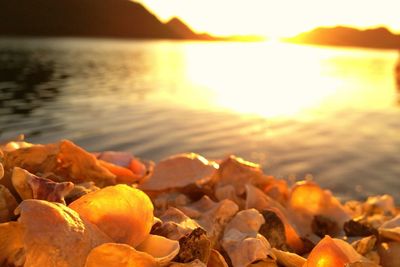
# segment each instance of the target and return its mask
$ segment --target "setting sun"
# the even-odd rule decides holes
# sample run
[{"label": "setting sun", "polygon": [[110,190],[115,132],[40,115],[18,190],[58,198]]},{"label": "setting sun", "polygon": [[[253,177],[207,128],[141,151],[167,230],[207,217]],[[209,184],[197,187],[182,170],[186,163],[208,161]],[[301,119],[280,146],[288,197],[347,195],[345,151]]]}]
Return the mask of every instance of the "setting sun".
[{"label": "setting sun", "polygon": [[385,26],[394,31],[400,31],[400,17],[398,13],[399,4],[397,0],[367,1],[358,0],[352,1],[341,0],[335,1],[324,1],[314,0],[292,1],[288,0],[278,1],[261,0],[243,1],[221,0],[217,1],[209,0],[198,1],[194,0],[141,0],[148,8],[152,10],[163,20],[167,20],[175,16],[182,18],[196,31],[222,35],[249,34],[262,35],[275,38],[291,36],[304,31],[320,26],[348,25],[361,28]]}]

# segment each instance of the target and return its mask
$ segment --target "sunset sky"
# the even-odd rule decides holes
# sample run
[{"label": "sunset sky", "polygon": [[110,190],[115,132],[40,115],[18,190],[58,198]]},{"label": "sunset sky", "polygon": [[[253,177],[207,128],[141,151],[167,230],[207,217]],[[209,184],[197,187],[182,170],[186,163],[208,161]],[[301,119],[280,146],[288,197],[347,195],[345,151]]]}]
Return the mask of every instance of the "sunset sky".
[{"label": "sunset sky", "polygon": [[395,32],[400,33],[400,0],[337,0],[331,1],[315,0],[202,0],[139,0],[161,19],[165,21],[174,16],[178,16],[190,25],[196,31],[203,31],[221,35],[240,34],[254,34],[275,37],[282,37],[294,35],[300,32],[310,30],[318,26],[329,26],[342,25],[363,28],[385,26]]}]

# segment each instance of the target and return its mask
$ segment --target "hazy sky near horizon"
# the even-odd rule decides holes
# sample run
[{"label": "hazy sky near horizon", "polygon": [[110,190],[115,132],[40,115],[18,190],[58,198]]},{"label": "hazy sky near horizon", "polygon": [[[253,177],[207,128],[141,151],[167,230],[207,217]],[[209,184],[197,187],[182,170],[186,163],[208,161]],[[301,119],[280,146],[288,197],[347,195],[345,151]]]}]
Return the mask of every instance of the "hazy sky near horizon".
[{"label": "hazy sky near horizon", "polygon": [[340,25],[364,28],[384,26],[395,32],[400,33],[400,0],[246,0],[138,0],[164,21],[174,16],[180,17],[195,30],[225,35],[234,34],[257,34],[276,37],[289,36],[321,26],[333,26]]}]

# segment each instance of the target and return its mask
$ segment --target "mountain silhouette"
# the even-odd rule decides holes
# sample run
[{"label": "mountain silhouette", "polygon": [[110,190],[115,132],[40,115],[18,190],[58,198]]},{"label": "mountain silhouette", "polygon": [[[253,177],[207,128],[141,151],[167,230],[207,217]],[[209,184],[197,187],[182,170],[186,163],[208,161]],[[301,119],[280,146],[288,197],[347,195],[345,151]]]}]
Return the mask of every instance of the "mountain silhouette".
[{"label": "mountain silhouette", "polygon": [[294,37],[285,39],[286,41],[298,43],[317,44],[321,45],[342,46],[367,47],[370,48],[399,49],[400,47],[400,35],[396,35],[392,33],[387,29],[382,27],[372,29],[362,30],[347,27],[340,26],[331,28],[320,27],[308,32],[302,33]]},{"label": "mountain silhouette", "polygon": [[174,17],[165,24],[174,32],[178,35],[183,36],[190,39],[198,37],[197,36],[197,34],[196,34],[185,24],[179,19],[175,17]]},{"label": "mountain silhouette", "polygon": [[181,20],[178,18],[174,17],[166,23],[167,26],[180,36],[182,36],[186,39],[191,39],[212,40],[230,40],[230,38],[228,37],[217,37],[210,35],[206,33],[196,33],[188,26]]},{"label": "mountain silhouette", "polygon": [[186,26],[183,22],[174,20],[168,25],[162,23],[159,19],[140,4],[127,0],[0,0],[0,35],[5,36],[62,36],[95,37],[136,38],[202,39],[202,35],[197,35]]}]

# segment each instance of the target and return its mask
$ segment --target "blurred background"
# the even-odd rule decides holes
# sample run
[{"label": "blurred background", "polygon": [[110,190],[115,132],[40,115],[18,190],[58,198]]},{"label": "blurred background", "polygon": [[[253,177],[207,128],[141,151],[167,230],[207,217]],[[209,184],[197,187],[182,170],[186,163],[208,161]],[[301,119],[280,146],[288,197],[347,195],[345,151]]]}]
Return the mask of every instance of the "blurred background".
[{"label": "blurred background", "polygon": [[0,0],[0,127],[0,142],[6,142],[23,133],[28,142],[48,143],[67,138],[90,151],[118,150],[131,152],[138,157],[157,161],[173,154],[184,152],[195,152],[213,160],[234,154],[262,165],[266,173],[282,178],[295,179],[310,177],[344,199],[355,198],[362,199],[371,194],[391,193],[399,202],[400,174],[400,116],[399,79],[400,19],[396,0],[368,1],[319,1],[315,0],[283,1],[173,0],[145,0],[137,2],[121,0]]}]

